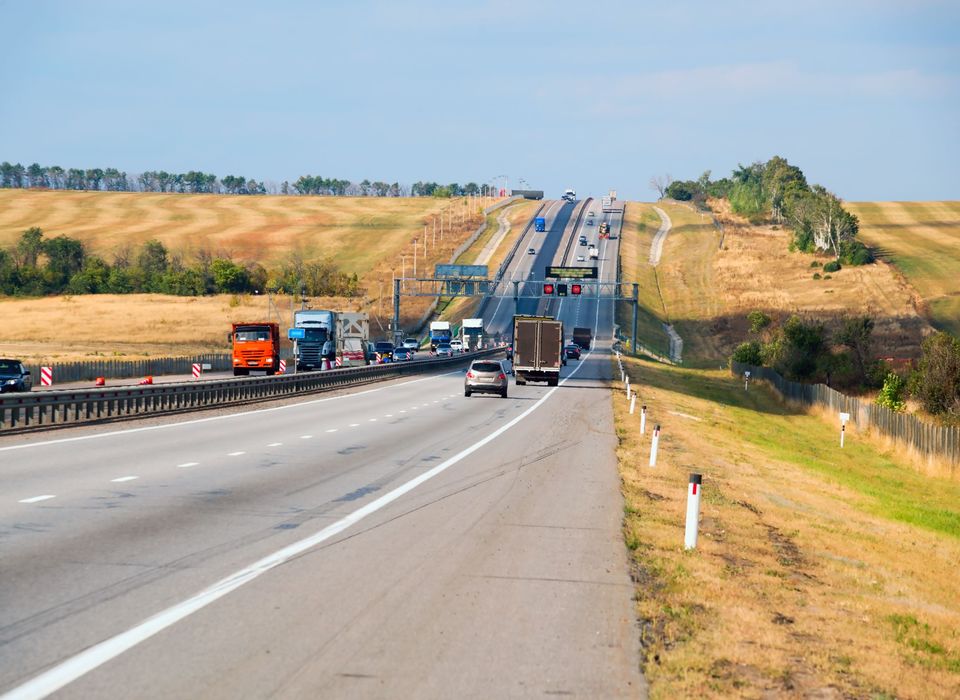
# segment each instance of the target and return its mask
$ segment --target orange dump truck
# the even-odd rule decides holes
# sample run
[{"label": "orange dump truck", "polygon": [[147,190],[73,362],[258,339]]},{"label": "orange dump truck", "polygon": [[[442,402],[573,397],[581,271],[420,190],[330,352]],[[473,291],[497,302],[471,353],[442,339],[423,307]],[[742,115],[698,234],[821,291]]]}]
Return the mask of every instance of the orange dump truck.
[{"label": "orange dump truck", "polygon": [[232,324],[232,330],[230,338],[232,344],[233,364],[234,376],[249,374],[250,370],[264,370],[270,376],[278,370],[279,364],[280,337],[278,324],[269,322],[245,322]]}]

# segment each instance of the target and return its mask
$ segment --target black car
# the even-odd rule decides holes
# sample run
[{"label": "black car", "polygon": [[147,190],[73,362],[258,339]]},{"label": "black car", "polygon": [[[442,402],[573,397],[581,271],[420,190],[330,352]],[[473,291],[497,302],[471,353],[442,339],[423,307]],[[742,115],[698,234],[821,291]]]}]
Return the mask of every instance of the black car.
[{"label": "black car", "polygon": [[581,349],[578,345],[570,344],[564,347],[564,351],[566,359],[570,359],[581,360]]},{"label": "black car", "polygon": [[375,343],[375,351],[377,355],[379,364],[389,363],[393,361],[393,356],[395,349],[394,343],[387,341],[380,341]]},{"label": "black car", "polygon": [[30,391],[32,388],[32,377],[29,371],[19,360],[9,359],[0,359],[0,392],[19,392]]}]

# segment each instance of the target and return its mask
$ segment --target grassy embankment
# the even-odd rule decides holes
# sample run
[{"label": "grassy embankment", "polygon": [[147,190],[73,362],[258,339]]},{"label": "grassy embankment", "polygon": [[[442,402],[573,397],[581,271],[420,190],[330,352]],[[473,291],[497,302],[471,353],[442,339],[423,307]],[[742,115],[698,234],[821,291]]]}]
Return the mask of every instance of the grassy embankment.
[{"label": "grassy embankment", "polygon": [[[622,278],[624,284],[623,291],[626,296],[632,294],[632,283],[638,284],[638,335],[640,344],[660,355],[667,355],[669,348],[669,341],[662,325],[666,312],[660,296],[656,268],[649,264],[651,243],[660,225],[660,219],[649,203],[626,202],[619,249]],[[617,306],[617,320],[622,335],[629,337],[632,333],[632,303],[620,301]]]},{"label": "grassy embankment", "polygon": [[882,259],[894,265],[917,291],[928,318],[934,326],[960,337],[960,201],[939,202],[848,202],[844,205],[860,219],[860,235],[863,241],[877,249]]},{"label": "grassy embankment", "polygon": [[[423,226],[445,207],[464,207],[464,200],[411,198],[290,197],[0,190],[0,245],[12,246],[25,228],[39,225],[48,237],[67,235],[83,241],[88,251],[111,260],[117,251],[135,247],[150,239],[159,239],[174,253],[191,254],[201,250],[274,266],[295,253],[309,260],[330,257],[345,273],[357,272],[368,293],[361,299],[311,299],[311,306],[366,311],[371,314],[371,333],[380,337],[392,310],[391,278],[402,271],[401,256],[412,253],[411,240],[422,237]],[[18,356],[30,361],[82,359],[92,355],[154,356],[224,349],[225,327],[239,316],[249,320],[273,318],[284,324],[290,321],[291,299],[282,296],[269,310],[266,297],[220,296],[190,299],[155,295],[88,295],[65,298],[0,300],[8,321],[0,346],[0,354]],[[420,247],[419,265],[448,262],[452,251],[474,231],[482,219],[475,211],[463,224],[457,223],[434,247],[431,226],[426,259]],[[404,300],[402,321],[409,324],[422,315],[429,299]]]},{"label": "grassy embankment", "polygon": [[[755,385],[746,393],[741,382],[720,371],[693,370],[624,359],[641,402],[649,406],[648,430],[655,422],[663,425],[658,466],[648,468],[649,436],[640,437],[638,415],[630,416],[623,392],[617,391],[614,400],[625,503],[624,535],[634,563],[645,656],[644,667],[654,698],[691,697],[957,697],[960,692],[960,583],[955,574],[960,555],[960,483],[929,479],[897,461],[855,433],[848,433],[846,446],[841,452],[835,424],[782,405],[766,387]],[[700,538],[696,551],[682,550],[687,483],[691,471],[703,474]]]},{"label": "grassy embankment", "polygon": [[[670,319],[684,341],[684,365],[698,367],[716,367],[726,362],[734,347],[748,336],[747,312],[758,308],[779,319],[796,312],[835,325],[844,315],[869,314],[876,320],[875,341],[881,356],[917,357],[922,337],[930,328],[915,306],[916,291],[888,264],[844,268],[828,277],[814,263],[822,265],[829,257],[789,251],[790,232],[778,226],[753,226],[731,214],[723,202],[712,202],[725,229],[722,250],[719,246],[719,235],[708,217],[676,203],[657,203],[670,216],[674,226],[667,238],[657,272],[663,301],[653,292],[653,272],[648,263],[649,247],[660,221],[647,205],[629,203],[621,250],[624,281],[641,281],[641,327],[652,335],[660,318]],[[942,263],[935,289],[948,296],[960,283],[950,277],[951,263]],[[919,258],[936,256],[935,245],[926,244],[915,253]],[[947,310],[957,297],[942,296],[932,304]],[[617,321],[629,325],[629,307],[623,304]],[[940,211],[941,223],[949,219]],[[960,266],[960,256],[950,259]]]}]

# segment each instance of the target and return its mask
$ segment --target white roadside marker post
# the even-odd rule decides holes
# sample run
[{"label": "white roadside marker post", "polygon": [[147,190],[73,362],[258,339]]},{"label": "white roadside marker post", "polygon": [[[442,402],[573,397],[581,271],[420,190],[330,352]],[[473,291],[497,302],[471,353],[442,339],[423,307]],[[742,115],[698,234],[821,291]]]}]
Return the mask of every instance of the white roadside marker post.
[{"label": "white roadside marker post", "polygon": [[744,372],[745,391],[748,391],[750,376],[751,378],[751,372],[748,370]]},{"label": "white roadside marker post", "polygon": [[649,466],[652,467],[656,466],[660,430],[660,426],[658,423],[654,428],[649,461]]},{"label": "white roadside marker post", "polygon": [[645,434],[646,418],[646,413],[647,409],[646,405],[643,405],[641,411],[640,433],[643,435]]},{"label": "white roadside marker post", "polygon": [[841,423],[840,442],[840,447],[843,448],[844,446],[845,426],[850,418],[850,414],[842,412],[839,415]]},{"label": "white roadside marker post", "polygon": [[696,473],[691,473],[689,478],[685,533],[685,539],[684,543],[685,549],[695,549],[697,542],[702,479],[701,475]]}]

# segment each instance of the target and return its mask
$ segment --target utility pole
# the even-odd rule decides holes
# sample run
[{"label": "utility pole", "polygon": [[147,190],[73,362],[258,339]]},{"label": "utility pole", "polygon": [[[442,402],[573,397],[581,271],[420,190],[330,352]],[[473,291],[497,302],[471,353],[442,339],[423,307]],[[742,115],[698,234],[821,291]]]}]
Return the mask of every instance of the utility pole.
[{"label": "utility pole", "polygon": [[394,280],[394,309],[392,327],[395,343],[399,339],[402,334],[400,328],[400,280]]},{"label": "utility pole", "polygon": [[637,349],[638,339],[638,283],[633,283],[633,300],[632,304],[633,308],[632,321],[632,336],[631,349],[634,356],[638,355]]},{"label": "utility pole", "polygon": [[417,239],[413,239],[413,276],[416,277],[417,275]]}]

